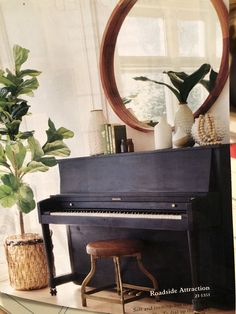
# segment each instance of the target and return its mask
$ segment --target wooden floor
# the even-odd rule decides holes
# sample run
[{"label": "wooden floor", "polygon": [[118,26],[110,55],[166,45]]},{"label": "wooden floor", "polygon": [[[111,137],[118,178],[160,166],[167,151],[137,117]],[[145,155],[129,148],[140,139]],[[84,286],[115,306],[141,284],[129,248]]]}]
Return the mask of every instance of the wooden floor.
[{"label": "wooden floor", "polygon": [[[7,282],[0,282],[1,299],[1,303],[4,308],[8,310],[8,313],[15,314],[21,314],[32,313],[36,314],[67,313],[65,314],[74,313],[101,313],[118,314],[122,313],[120,304],[105,303],[100,301],[88,300],[88,307],[82,309],[80,295],[80,287],[71,283],[65,284],[57,287],[58,292],[56,296],[50,296],[48,288],[31,291],[16,291],[11,288]],[[152,298],[145,298],[125,305],[126,313],[129,314],[133,313],[140,314],[186,314],[193,313],[191,305],[165,301],[157,302]],[[215,309],[208,309],[200,313],[224,314],[234,314],[234,311],[226,311]],[[24,309],[21,313],[18,307],[16,310],[12,310],[10,302],[15,302],[17,306],[22,305]],[[116,297],[116,295],[111,292],[103,292],[105,291],[99,293],[104,296]]]}]

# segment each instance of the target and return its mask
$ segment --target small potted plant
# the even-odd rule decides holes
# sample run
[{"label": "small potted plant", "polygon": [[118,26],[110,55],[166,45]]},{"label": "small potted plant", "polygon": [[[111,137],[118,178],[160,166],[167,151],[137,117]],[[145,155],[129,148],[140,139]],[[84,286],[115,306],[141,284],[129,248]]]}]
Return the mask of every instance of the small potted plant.
[{"label": "small potted plant", "polygon": [[37,89],[39,85],[37,77],[41,72],[34,70],[21,68],[28,58],[29,50],[28,50],[16,44],[13,49],[14,65],[14,70],[0,70],[0,183],[0,206],[6,208],[16,206],[19,211],[19,220],[21,235],[9,236],[5,242],[5,246],[8,265],[10,282],[13,287],[20,290],[29,290],[43,287],[47,285],[47,271],[46,262],[42,238],[38,235],[25,233],[24,220],[24,215],[35,209],[36,205],[32,188],[24,180],[25,176],[34,172],[46,172],[51,167],[57,165],[56,156],[64,157],[70,155],[70,150],[63,140],[73,137],[73,132],[63,127],[57,129],[51,120],[48,121],[47,138],[45,143],[41,145],[34,135],[34,131],[21,131],[22,118],[29,113],[29,107],[28,101],[22,98],[22,95],[28,95],[33,96],[33,91]]},{"label": "small potted plant", "polygon": [[196,84],[201,83],[206,88],[212,88],[213,79],[215,78],[214,71],[212,70],[210,85],[209,81],[203,80],[206,75],[210,71],[211,67],[209,64],[203,64],[195,71],[189,75],[184,72],[165,71],[163,73],[167,74],[173,86],[170,85],[164,82],[156,81],[143,76],[138,77],[134,77],[135,80],[148,81],[168,87],[178,100],[180,105],[178,110],[175,116],[175,126],[176,130],[179,126],[189,137],[191,133],[191,128],[194,121],[193,114],[191,110],[187,105],[187,100],[190,93]]}]

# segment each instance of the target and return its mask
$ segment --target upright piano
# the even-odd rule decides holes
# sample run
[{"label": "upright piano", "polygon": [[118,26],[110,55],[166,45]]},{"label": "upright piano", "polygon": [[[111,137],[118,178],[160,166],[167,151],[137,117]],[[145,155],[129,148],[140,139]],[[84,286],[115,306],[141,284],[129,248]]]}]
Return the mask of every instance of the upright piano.
[{"label": "upright piano", "polygon": [[[138,238],[145,242],[143,260],[146,267],[157,279],[163,299],[185,302],[192,302],[195,311],[209,306],[234,308],[234,268],[230,162],[229,145],[210,146],[176,149],[75,158],[59,160],[60,182],[60,194],[52,196],[38,203],[38,213],[45,244],[49,273],[49,282],[51,294],[56,294],[56,286],[72,281],[79,285],[90,270],[90,261],[85,249],[86,245],[89,241],[117,238]],[[53,239],[50,232],[50,224],[66,224],[71,267],[71,274],[55,275],[53,247]],[[131,259],[124,259],[122,266],[124,280],[145,285],[149,284],[136,269]],[[104,260],[99,268],[100,269],[91,285],[110,284],[113,277],[112,265]],[[177,293],[172,294],[170,289],[176,289]]]}]

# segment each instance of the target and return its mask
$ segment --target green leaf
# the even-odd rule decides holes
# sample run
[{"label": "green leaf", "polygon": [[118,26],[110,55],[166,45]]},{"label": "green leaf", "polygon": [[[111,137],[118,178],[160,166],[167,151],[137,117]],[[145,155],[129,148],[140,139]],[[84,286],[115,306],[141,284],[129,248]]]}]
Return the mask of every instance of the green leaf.
[{"label": "green leaf", "polygon": [[22,64],[28,59],[28,55],[30,51],[29,50],[22,47],[18,45],[14,45],[13,50],[13,55],[15,63],[15,68],[17,73],[20,69]]},{"label": "green leaf", "polygon": [[182,80],[183,80],[190,75],[188,75],[188,74],[184,72],[179,72],[169,71],[165,72],[166,71],[162,72],[167,74],[170,73],[175,73],[176,76]]},{"label": "green leaf", "polygon": [[141,76],[142,77],[135,77],[132,79],[144,81],[149,81],[154,83],[157,84],[163,85],[169,88],[175,95],[179,101],[180,102],[182,102],[181,96],[179,92],[171,86],[170,85],[163,82],[161,82],[149,79],[149,78]]},{"label": "green leaf", "polygon": [[28,102],[25,101],[21,102],[22,103],[16,105],[15,107],[14,105],[14,108],[12,112],[12,117],[15,119],[20,119],[25,115],[26,115],[30,107],[27,103]]},{"label": "green leaf", "polygon": [[195,85],[203,79],[206,74],[210,71],[210,65],[208,64],[203,64],[202,66],[190,75],[184,79],[184,83],[181,88],[180,91],[181,96],[182,94],[182,100],[187,103],[187,99],[190,92]]},{"label": "green leaf", "polygon": [[58,140],[62,140],[68,138],[70,138],[74,136],[74,133],[70,130],[63,127],[61,127],[57,130],[54,124],[50,118],[48,121],[48,125],[49,127],[47,131],[46,130],[47,136],[47,143],[51,143],[54,142]]},{"label": "green leaf", "polygon": [[3,166],[9,169],[10,167],[10,166],[7,162],[6,155],[5,157],[5,152],[3,147],[0,143],[0,166]]},{"label": "green leaf", "polygon": [[4,149],[2,145],[0,143],[0,162],[6,162],[6,158]]},{"label": "green leaf", "polygon": [[20,183],[18,179],[11,173],[7,174],[6,174],[1,177],[1,179],[4,185],[9,186],[14,192],[17,191],[20,185]]},{"label": "green leaf", "polygon": [[11,122],[9,122],[5,124],[11,139],[15,138],[14,137],[14,135],[18,134],[21,121],[19,120],[14,120]]},{"label": "green leaf", "polygon": [[37,139],[36,140],[34,136],[32,136],[28,138],[28,142],[31,153],[31,159],[36,161],[40,160],[40,159],[44,154],[44,152],[40,144]]},{"label": "green leaf", "polygon": [[29,69],[25,70],[23,70],[19,72],[17,76],[21,78],[25,76],[29,76],[34,77],[39,75],[43,72],[40,71]]},{"label": "green leaf", "polygon": [[17,91],[17,95],[27,94],[32,93],[32,91],[37,89],[39,86],[39,84],[37,78],[34,77],[31,79],[26,80],[19,85]]},{"label": "green leaf", "polygon": [[8,69],[6,69],[7,75],[6,77],[16,86],[22,83],[23,81],[23,80],[15,75]]},{"label": "green leaf", "polygon": [[34,132],[35,131],[28,131],[24,132],[19,132],[16,137],[16,138],[23,139],[28,139],[28,138],[33,136]]},{"label": "green leaf", "polygon": [[206,88],[208,92],[210,92],[214,89],[216,82],[218,74],[219,73],[215,72],[212,68],[209,76],[209,80],[201,80],[200,83],[201,84]]},{"label": "green leaf", "polygon": [[67,146],[63,141],[58,140],[51,143],[45,143],[47,144],[43,146],[44,153],[47,155],[59,156],[66,157],[64,156],[69,156],[70,152],[69,148]]},{"label": "green leaf", "polygon": [[73,138],[72,137],[74,136],[74,132],[70,130],[63,127],[60,127],[57,131],[58,134],[62,135],[63,139]]},{"label": "green leaf", "polygon": [[63,135],[58,133],[53,122],[49,119],[48,122],[49,129],[46,131],[47,137],[47,142],[49,143],[53,142],[57,140],[63,140]]},{"label": "green leaf", "polygon": [[18,192],[18,197],[17,204],[20,210],[25,213],[29,213],[31,211],[35,208],[36,204],[34,200],[34,195],[32,190],[28,185],[24,184],[22,184],[19,189]]},{"label": "green leaf", "polygon": [[0,121],[4,123],[4,124],[9,123],[12,121],[11,115],[6,111],[1,108],[0,109]]},{"label": "green leaf", "polygon": [[122,100],[123,104],[125,105],[131,102],[133,100],[126,97],[123,97]]},{"label": "green leaf", "polygon": [[26,149],[22,143],[18,142],[14,144],[7,144],[6,147],[6,155],[7,157],[10,161],[14,169],[19,169],[22,167],[26,154]]},{"label": "green leaf", "polygon": [[24,95],[22,94],[32,97],[34,96],[34,94],[31,88],[23,88],[15,92],[16,95]]},{"label": "green leaf", "polygon": [[40,171],[41,172],[45,172],[49,170],[49,168],[41,162],[35,161],[31,161],[27,166],[22,169],[23,172],[26,173],[31,173]]},{"label": "green leaf", "polygon": [[176,75],[176,73],[172,71],[167,71],[169,72],[164,72],[162,73],[166,73],[169,77],[171,81],[175,88],[177,88],[178,91],[180,91],[181,85],[182,87],[184,81],[180,77]]},{"label": "green leaf", "polygon": [[12,86],[16,87],[15,83],[11,81],[11,80],[7,78],[2,75],[1,77],[0,75],[0,84],[2,84],[6,86],[7,87]]},{"label": "green leaf", "polygon": [[55,125],[49,117],[48,122],[49,129],[53,129],[51,130],[56,131]]},{"label": "green leaf", "polygon": [[49,167],[52,167],[56,165],[57,163],[57,159],[56,161],[55,157],[51,156],[52,157],[42,157],[40,160],[43,164]]},{"label": "green leaf", "polygon": [[0,188],[0,202],[1,206],[6,207],[12,207],[16,202],[16,196],[14,192],[11,187],[10,187],[6,185],[1,185]]}]

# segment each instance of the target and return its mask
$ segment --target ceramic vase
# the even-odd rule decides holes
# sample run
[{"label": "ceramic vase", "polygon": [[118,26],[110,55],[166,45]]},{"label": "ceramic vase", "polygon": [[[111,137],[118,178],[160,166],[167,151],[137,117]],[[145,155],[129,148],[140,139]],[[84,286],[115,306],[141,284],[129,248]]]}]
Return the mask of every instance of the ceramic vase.
[{"label": "ceramic vase", "polygon": [[172,148],[172,129],[171,127],[167,122],[165,114],[164,116],[162,116],[159,122],[154,128],[154,129],[155,149],[159,149]]},{"label": "ceramic vase", "polygon": [[173,146],[177,148],[179,148],[183,147],[188,146],[189,140],[189,135],[186,134],[182,129],[183,128],[178,127],[176,131],[173,135],[173,140],[172,138],[173,144]]},{"label": "ceramic vase", "polygon": [[183,132],[189,136],[191,139],[191,132],[192,126],[194,122],[194,118],[193,114],[191,110],[186,103],[184,104],[180,103],[182,104],[179,104],[179,107],[176,113],[175,114],[175,119],[174,124],[175,126],[175,130],[176,132],[178,128],[181,128]]},{"label": "ceramic vase", "polygon": [[101,109],[95,109],[97,110],[92,110],[90,113],[88,127],[88,135],[89,145],[90,155],[94,155],[103,154],[104,152],[104,140],[102,134],[103,127],[106,122],[105,118]]}]

